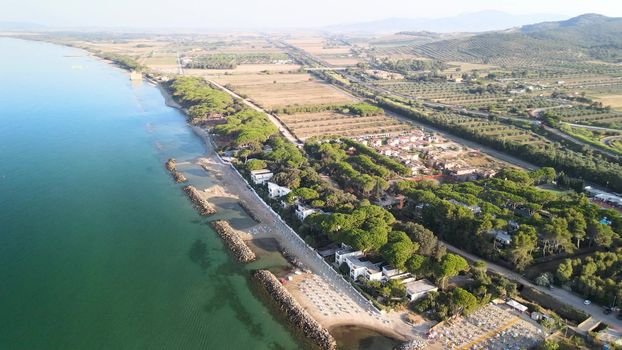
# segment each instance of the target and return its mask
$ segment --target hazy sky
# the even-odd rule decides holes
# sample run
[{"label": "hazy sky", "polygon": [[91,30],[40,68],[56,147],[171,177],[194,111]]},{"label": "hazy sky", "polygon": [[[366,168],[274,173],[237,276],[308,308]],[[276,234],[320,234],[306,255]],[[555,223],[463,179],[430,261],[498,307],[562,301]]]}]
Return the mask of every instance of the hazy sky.
[{"label": "hazy sky", "polygon": [[450,16],[462,13],[486,10],[498,10],[514,14],[558,14],[571,16],[589,12],[622,17],[622,0],[416,0],[223,0],[182,0],[178,1],[164,0],[0,0],[0,21],[31,22],[56,26],[119,26],[142,27],[315,27],[333,24],[349,23],[394,17],[413,18],[433,18]]}]

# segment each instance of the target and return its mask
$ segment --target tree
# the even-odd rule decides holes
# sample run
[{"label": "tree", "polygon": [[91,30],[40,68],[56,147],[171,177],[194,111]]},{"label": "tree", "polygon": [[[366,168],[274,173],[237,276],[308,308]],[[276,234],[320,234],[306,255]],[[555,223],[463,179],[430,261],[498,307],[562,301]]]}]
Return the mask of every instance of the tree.
[{"label": "tree", "polygon": [[299,169],[287,169],[275,174],[271,181],[272,181],[282,186],[288,187],[290,189],[295,189],[299,187],[301,183],[301,173]]},{"label": "tree", "polygon": [[406,261],[411,257],[418,247],[417,245],[410,240],[406,233],[399,231],[394,231],[389,233],[388,238],[388,243],[380,250],[385,260],[391,265],[399,269],[404,269]]},{"label": "tree", "polygon": [[452,253],[448,253],[441,259],[440,263],[434,266],[434,275],[440,282],[441,287],[444,289],[446,286],[447,279],[455,276],[459,274],[460,272],[467,271],[469,268],[468,262],[460,256]]},{"label": "tree", "polygon": [[558,267],[556,273],[556,277],[560,284],[564,284],[570,281],[571,278],[573,274],[573,270],[572,261],[569,259],[565,259]]},{"label": "tree", "polygon": [[512,181],[522,185],[530,185],[533,183],[533,179],[531,178],[530,174],[523,170],[514,168],[503,168],[494,176],[497,178],[504,179]]},{"label": "tree", "polygon": [[571,241],[571,234],[568,230],[568,223],[565,218],[557,217],[553,217],[543,228],[544,242],[543,253],[557,251],[561,248],[565,251],[572,252],[575,248]]},{"label": "tree", "polygon": [[407,261],[405,265],[407,271],[411,273],[416,276],[426,276],[430,274],[432,269],[432,265],[430,259],[426,256],[421,255],[417,254],[413,254]]},{"label": "tree", "polygon": [[405,223],[399,223],[398,228],[404,231],[409,235],[413,242],[415,242],[419,244],[418,252],[423,255],[427,256],[431,256],[435,251],[438,240],[435,234],[431,231],[419,224],[409,222]]},{"label": "tree", "polygon": [[614,233],[610,226],[606,225],[607,224],[602,224],[595,220],[593,220],[589,226],[588,230],[590,237],[598,246],[607,247],[611,246],[613,239]]},{"label": "tree", "polygon": [[246,169],[249,171],[264,169],[267,167],[267,163],[263,160],[255,159],[250,159],[252,160],[248,160],[245,164]]},{"label": "tree", "polygon": [[319,193],[313,189],[304,187],[300,187],[293,191],[294,195],[306,202],[319,198]]},{"label": "tree", "polygon": [[568,228],[573,238],[576,242],[576,247],[579,248],[580,246],[580,242],[585,238],[587,225],[584,215],[580,212],[573,208],[566,209],[565,218],[568,223]]},{"label": "tree", "polygon": [[451,296],[452,314],[456,314],[460,312],[467,315],[473,311],[477,308],[478,304],[477,298],[472,294],[466,290],[461,288],[456,288],[452,291]]},{"label": "tree", "polygon": [[552,284],[553,278],[552,274],[548,272],[544,272],[546,273],[543,273],[537,277],[536,276],[535,283],[539,286],[547,287],[550,286]]},{"label": "tree", "polygon": [[510,247],[509,246],[508,257],[509,259],[518,271],[523,271],[533,260],[532,252],[537,246],[537,239],[538,239],[536,231],[532,226],[525,225],[521,225],[515,234],[513,235]]},{"label": "tree", "polygon": [[440,262],[442,259],[447,253],[447,249],[445,245],[439,242],[437,242],[434,253],[434,259],[438,262]]}]

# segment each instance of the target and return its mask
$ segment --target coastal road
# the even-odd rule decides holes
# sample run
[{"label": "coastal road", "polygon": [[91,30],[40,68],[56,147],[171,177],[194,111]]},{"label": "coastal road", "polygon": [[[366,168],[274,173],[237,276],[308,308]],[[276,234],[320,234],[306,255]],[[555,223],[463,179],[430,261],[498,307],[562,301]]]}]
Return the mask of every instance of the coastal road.
[{"label": "coastal road", "polygon": [[513,271],[483,259],[447,243],[443,242],[447,246],[447,250],[465,257],[473,261],[486,261],[488,270],[495,272],[511,280],[513,280],[523,285],[531,287],[543,293],[552,297],[561,303],[571,306],[588,314],[594,319],[605,323],[616,330],[622,331],[622,320],[618,320],[615,312],[605,316],[602,307],[593,303],[589,305],[584,304],[584,299],[562,288],[555,288],[551,290],[534,284],[519,274]]},{"label": "coastal road", "polygon": [[295,137],[279,119],[270,113],[269,113],[260,107],[240,96],[234,92],[219,84],[212,80],[206,80],[210,83],[217,87],[226,92],[235,98],[242,100],[246,105],[253,109],[257,111],[265,114],[268,118],[279,130],[281,134],[291,142],[295,144],[299,147],[303,147],[303,143]]}]

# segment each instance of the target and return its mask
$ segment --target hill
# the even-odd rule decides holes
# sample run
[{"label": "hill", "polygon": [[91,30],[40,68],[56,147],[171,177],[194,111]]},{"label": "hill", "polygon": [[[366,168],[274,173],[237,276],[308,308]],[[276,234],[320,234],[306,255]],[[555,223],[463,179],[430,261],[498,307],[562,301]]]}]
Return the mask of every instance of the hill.
[{"label": "hill", "polygon": [[368,33],[380,34],[385,33],[392,33],[404,31],[426,31],[439,33],[462,32],[477,32],[506,29],[510,27],[517,27],[522,25],[544,21],[556,20],[562,18],[558,15],[543,14],[523,15],[514,15],[497,11],[480,11],[482,12],[468,13],[455,16],[435,19],[419,18],[392,18],[375,21],[330,26],[323,29],[331,32]]},{"label": "hill", "polygon": [[485,33],[464,38],[440,41],[414,47],[413,52],[441,60],[458,60],[470,62],[503,64],[505,58],[523,58],[527,60],[570,60],[595,59],[613,62],[622,62],[622,18],[614,18],[593,14],[586,14],[563,21],[547,22],[524,26],[518,29]]}]

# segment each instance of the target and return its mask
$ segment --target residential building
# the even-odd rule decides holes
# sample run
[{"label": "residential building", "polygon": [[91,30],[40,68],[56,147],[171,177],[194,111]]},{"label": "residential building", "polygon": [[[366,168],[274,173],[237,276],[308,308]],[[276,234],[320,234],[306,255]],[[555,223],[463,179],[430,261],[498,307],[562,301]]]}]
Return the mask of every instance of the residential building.
[{"label": "residential building", "polygon": [[261,169],[259,170],[255,170],[251,171],[251,177],[252,181],[256,184],[263,184],[272,178],[274,174],[270,171],[267,169]]},{"label": "residential building", "polygon": [[369,261],[365,261],[361,260],[357,257],[352,256],[345,259],[350,269],[350,276],[352,280],[356,280],[360,276],[364,277],[367,281],[382,281],[383,275],[381,270],[379,266]]},{"label": "residential building", "polygon": [[425,279],[420,279],[422,280],[413,281],[405,283],[406,291],[406,296],[411,302],[419,299],[425,296],[428,292],[438,291],[438,287],[433,284]]},{"label": "residential building", "polygon": [[400,270],[389,265],[386,265],[382,267],[382,273],[386,280],[392,279],[392,278],[401,274],[403,273]]},{"label": "residential building", "polygon": [[344,263],[345,263],[347,258],[352,257],[362,257],[364,254],[360,251],[355,251],[350,247],[344,244],[342,244],[341,249],[338,249],[335,253],[335,263],[339,266]]},{"label": "residential building", "polygon": [[507,245],[511,244],[512,238],[508,233],[507,231],[499,230],[492,230],[487,233],[489,233],[495,236],[495,241],[503,245]]},{"label": "residential building", "polygon": [[308,207],[304,205],[300,204],[298,204],[296,210],[296,216],[297,216],[299,220],[304,221],[305,218],[312,214],[321,212],[321,210],[314,208]]},{"label": "residential building", "polygon": [[280,186],[278,184],[271,182],[267,182],[269,195],[270,198],[278,198],[286,195],[290,193],[291,191],[290,189],[286,187]]}]

